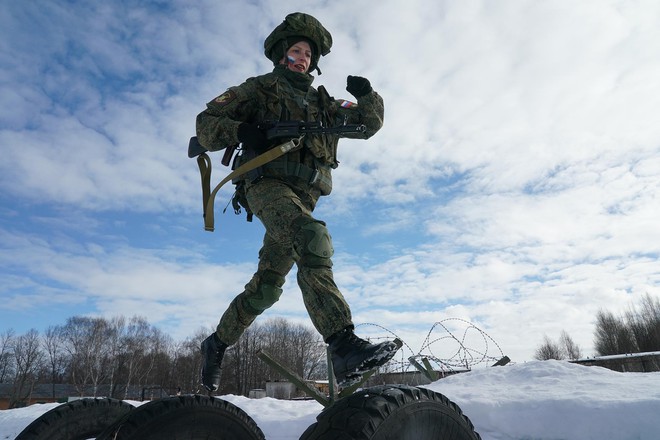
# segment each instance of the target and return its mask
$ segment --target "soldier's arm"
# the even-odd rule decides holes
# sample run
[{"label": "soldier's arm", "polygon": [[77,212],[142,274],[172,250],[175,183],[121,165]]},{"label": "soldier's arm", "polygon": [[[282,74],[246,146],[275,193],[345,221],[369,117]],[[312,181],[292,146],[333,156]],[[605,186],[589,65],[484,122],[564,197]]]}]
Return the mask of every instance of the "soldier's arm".
[{"label": "soldier's arm", "polygon": [[207,104],[207,108],[198,115],[196,121],[196,130],[199,143],[209,150],[214,151],[220,150],[232,145],[238,144],[237,131],[240,124],[250,118],[250,102],[249,93],[244,84],[240,86],[231,88]]},{"label": "soldier's arm", "polygon": [[384,119],[384,105],[382,97],[376,91],[372,90],[367,93],[357,98],[357,103],[345,100],[336,100],[335,103],[337,107],[337,118],[339,123],[345,121],[349,124],[364,124],[366,127],[366,132],[360,133],[343,135],[343,137],[366,139],[372,136],[382,127]]}]

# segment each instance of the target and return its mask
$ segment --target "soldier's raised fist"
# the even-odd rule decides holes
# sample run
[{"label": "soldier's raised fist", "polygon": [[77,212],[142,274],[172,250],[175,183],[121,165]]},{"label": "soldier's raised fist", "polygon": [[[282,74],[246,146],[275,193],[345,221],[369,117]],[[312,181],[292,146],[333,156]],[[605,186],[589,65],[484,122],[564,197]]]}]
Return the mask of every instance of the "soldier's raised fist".
[{"label": "soldier's raised fist", "polygon": [[366,95],[372,91],[372,88],[369,80],[363,77],[357,76],[353,76],[349,75],[347,78],[347,85],[346,90],[354,96],[354,97],[359,98]]}]

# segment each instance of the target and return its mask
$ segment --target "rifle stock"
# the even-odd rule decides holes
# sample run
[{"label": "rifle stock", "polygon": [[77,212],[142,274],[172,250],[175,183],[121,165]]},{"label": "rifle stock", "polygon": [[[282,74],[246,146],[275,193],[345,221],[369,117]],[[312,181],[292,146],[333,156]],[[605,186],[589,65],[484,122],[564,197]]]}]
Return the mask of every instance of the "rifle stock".
[{"label": "rifle stock", "polygon": [[[195,136],[190,138],[188,149],[188,157],[193,158],[198,156],[208,151],[205,147],[200,144],[197,137]],[[238,145],[233,145],[226,148],[222,158],[221,163],[226,166],[229,166],[232,157],[234,153],[238,147]]]},{"label": "rifle stock", "polygon": [[188,149],[188,156],[189,158],[193,158],[198,156],[203,153],[204,153],[208,150],[200,144],[197,137],[195,136],[194,136],[190,138]]}]

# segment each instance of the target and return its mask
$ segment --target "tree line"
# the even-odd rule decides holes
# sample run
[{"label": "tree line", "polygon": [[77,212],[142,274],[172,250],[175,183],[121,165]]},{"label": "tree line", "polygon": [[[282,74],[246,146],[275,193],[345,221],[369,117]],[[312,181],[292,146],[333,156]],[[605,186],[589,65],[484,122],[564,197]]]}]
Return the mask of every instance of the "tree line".
[{"label": "tree line", "polygon": [[[639,304],[631,306],[629,310],[619,315],[603,309],[599,310],[596,315],[594,335],[594,346],[597,356],[603,356],[621,354],[660,351],[660,299],[654,298],[649,294],[645,294],[641,299]],[[556,359],[565,359],[574,360],[582,357],[582,351],[566,332],[563,330],[558,341],[554,341],[546,335],[542,343],[537,349],[534,357],[539,360]]]},{"label": "tree line", "polygon": [[[57,384],[71,385],[78,396],[104,396],[122,399],[136,399],[136,390],[157,389],[167,394],[202,392],[199,385],[201,365],[200,343],[212,331],[201,328],[193,335],[179,342],[148,323],[144,317],[116,317],[111,319],[79,316],[68,318],[65,324],[48,327],[43,333],[33,329],[19,336],[11,328],[0,334],[0,384],[9,384],[10,408],[21,406],[30,396],[37,385],[52,384],[52,398],[63,397],[54,395]],[[218,394],[248,395],[250,389],[265,388],[266,381],[281,379],[279,375],[258,359],[258,350],[266,350],[306,379],[327,378],[326,353],[322,339],[314,329],[301,325],[292,324],[284,319],[274,319],[250,327],[235,345],[226,352],[223,364],[223,376]]]}]

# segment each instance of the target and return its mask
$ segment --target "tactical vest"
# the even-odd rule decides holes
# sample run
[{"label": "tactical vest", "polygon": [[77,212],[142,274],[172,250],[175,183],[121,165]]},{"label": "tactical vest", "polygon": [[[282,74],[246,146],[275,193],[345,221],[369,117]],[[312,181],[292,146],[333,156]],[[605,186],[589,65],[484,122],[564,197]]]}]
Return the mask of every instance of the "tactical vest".
[{"label": "tactical vest", "polygon": [[[322,85],[317,90],[310,86],[306,92],[293,87],[282,75],[272,73],[253,78],[255,85],[254,91],[260,104],[256,117],[257,121],[288,121],[292,120],[311,121],[320,121],[326,126],[334,125],[334,115],[336,111],[336,104]],[[251,172],[234,182],[239,185],[241,179],[253,182],[263,176],[286,179],[303,188],[310,186],[319,190],[322,196],[329,194],[332,189],[331,169],[337,168],[337,153],[338,137],[334,135],[316,135],[304,137],[301,147]],[[237,159],[234,165],[235,168],[253,158],[255,153],[245,150]]]}]

